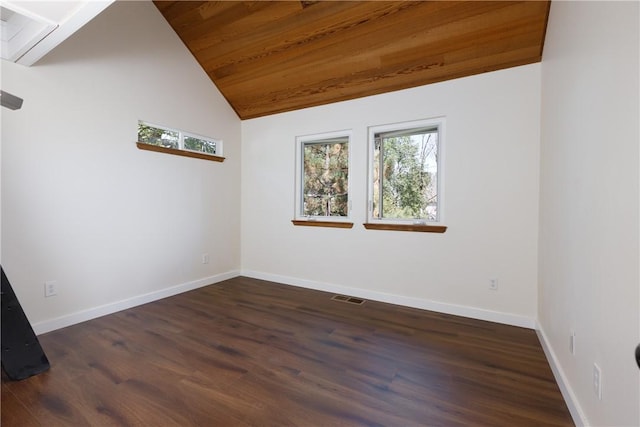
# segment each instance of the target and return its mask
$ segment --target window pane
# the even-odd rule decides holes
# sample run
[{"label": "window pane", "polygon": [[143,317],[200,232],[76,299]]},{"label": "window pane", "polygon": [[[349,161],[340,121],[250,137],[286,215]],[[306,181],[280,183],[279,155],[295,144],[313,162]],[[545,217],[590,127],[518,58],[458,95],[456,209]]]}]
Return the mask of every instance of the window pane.
[{"label": "window pane", "polygon": [[216,143],[217,142],[188,136],[184,136],[184,149],[195,151],[212,154],[216,154]]},{"label": "window pane", "polygon": [[145,124],[139,123],[138,126],[138,138],[139,142],[171,148],[179,149],[179,133],[176,131],[171,131],[150,126]]},{"label": "window pane", "polygon": [[437,221],[438,217],[437,178],[438,132],[433,130],[418,130],[389,134],[376,134],[374,143],[373,198],[373,214],[374,218],[395,219],[418,219],[430,221]]},{"label": "window pane", "polygon": [[303,183],[302,216],[348,216],[348,144],[342,138],[340,142],[304,143],[303,148]]}]

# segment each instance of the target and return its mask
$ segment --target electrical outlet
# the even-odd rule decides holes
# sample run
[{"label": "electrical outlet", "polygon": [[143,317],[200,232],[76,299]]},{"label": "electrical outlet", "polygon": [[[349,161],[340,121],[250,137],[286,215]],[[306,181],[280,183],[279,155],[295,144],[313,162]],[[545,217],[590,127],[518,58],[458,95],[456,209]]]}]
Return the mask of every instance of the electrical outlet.
[{"label": "electrical outlet", "polygon": [[44,285],[44,293],[45,297],[51,297],[57,295],[57,281],[46,281]]},{"label": "electrical outlet", "polygon": [[595,362],[593,365],[593,385],[594,391],[599,400],[602,400],[602,373],[600,368]]},{"label": "electrical outlet", "polygon": [[489,280],[489,289],[494,291],[498,290],[498,279],[494,278],[493,278]]},{"label": "electrical outlet", "polygon": [[570,335],[569,346],[570,353],[571,355],[575,355],[575,341],[576,335],[575,337],[575,332],[571,331]]},{"label": "electrical outlet", "polygon": [[210,260],[209,255],[208,253],[203,253],[201,259],[202,257],[202,264],[208,264]]}]

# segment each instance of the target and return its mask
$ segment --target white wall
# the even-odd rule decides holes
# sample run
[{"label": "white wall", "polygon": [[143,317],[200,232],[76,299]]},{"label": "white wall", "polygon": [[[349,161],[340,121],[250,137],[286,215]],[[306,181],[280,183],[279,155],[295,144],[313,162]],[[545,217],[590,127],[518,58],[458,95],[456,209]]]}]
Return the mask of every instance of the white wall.
[{"label": "white wall", "polygon": [[[240,120],[151,2],[116,2],[33,67],[28,67],[2,62],[2,89],[24,98],[23,109],[16,111],[2,110],[2,263],[32,324],[40,332],[238,274],[240,264],[239,235]],[[220,163],[137,150],[137,119],[144,120],[224,140],[225,163]],[[58,282],[58,296],[45,299],[42,285],[50,279]],[[201,253],[209,252],[211,263],[201,264]]]},{"label": "white wall", "polygon": [[[250,120],[242,122],[242,274],[283,282],[462,314],[532,327],[536,316],[539,152],[540,64],[525,66],[412,89]],[[444,166],[445,196],[444,217],[449,230],[441,234],[365,230],[367,127],[446,115],[445,159]],[[291,224],[294,212],[295,136],[344,129],[352,129],[350,181],[354,229],[333,229],[314,227],[296,227]],[[487,289],[491,277],[499,278],[498,292]]]},{"label": "white wall", "polygon": [[[580,423],[598,426],[640,426],[640,372],[634,363],[633,350],[640,341],[639,214],[639,48],[639,2],[552,2],[542,65],[542,96],[539,303],[539,323],[569,400]],[[596,398],[592,385],[593,362],[602,368],[602,401]],[[571,330],[576,332],[576,356],[569,354],[569,337]]]}]

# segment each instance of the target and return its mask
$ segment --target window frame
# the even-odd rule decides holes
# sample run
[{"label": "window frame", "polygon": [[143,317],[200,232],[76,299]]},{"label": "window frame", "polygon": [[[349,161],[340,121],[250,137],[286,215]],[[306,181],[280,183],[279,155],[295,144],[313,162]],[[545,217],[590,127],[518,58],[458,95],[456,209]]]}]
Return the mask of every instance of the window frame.
[{"label": "window frame", "polygon": [[[300,136],[296,136],[295,141],[296,146],[295,169],[296,173],[295,182],[294,220],[291,221],[295,225],[305,225],[338,228],[350,228],[354,225],[351,221],[352,206],[351,191],[352,145],[352,130],[341,130]],[[303,215],[303,209],[304,197],[303,193],[304,187],[303,181],[304,177],[304,146],[311,144],[321,144],[324,142],[329,143],[339,139],[345,139],[348,146],[348,150],[347,163],[348,167],[347,180],[347,207],[348,211],[347,216],[319,216]]]},{"label": "window frame", "polygon": [[[217,161],[223,161],[223,140],[210,137],[165,126],[142,120],[138,120],[138,127],[142,125],[169,132],[178,133],[178,148],[166,147],[141,141],[139,137],[139,130],[137,136],[137,147],[144,150],[162,152],[166,153]],[[185,138],[193,138],[209,142],[215,144],[215,153],[212,153],[185,148]]]},{"label": "window frame", "polygon": [[[444,224],[444,168],[445,116],[426,119],[373,126],[368,126],[368,165],[366,214],[367,222],[363,225],[368,229],[408,231],[422,231],[442,233],[447,230]],[[374,190],[375,135],[383,133],[408,131],[424,128],[436,128],[438,133],[437,150],[437,220],[390,218],[378,218],[373,216]]]}]

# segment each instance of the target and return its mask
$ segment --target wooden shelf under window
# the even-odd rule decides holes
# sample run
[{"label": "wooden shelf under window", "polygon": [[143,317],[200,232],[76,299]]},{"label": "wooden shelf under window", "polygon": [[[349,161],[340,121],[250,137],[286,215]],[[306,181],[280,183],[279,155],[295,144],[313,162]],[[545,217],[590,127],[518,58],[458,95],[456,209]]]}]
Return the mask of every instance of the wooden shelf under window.
[{"label": "wooden shelf under window", "polygon": [[139,149],[144,150],[157,152],[201,159],[218,162],[223,162],[226,158],[210,154],[196,152],[165,147],[144,143],[138,142],[136,144]]},{"label": "wooden shelf under window", "polygon": [[378,230],[401,231],[421,232],[440,233],[444,233],[447,228],[446,226],[438,225],[405,224],[372,223],[364,223],[363,225],[366,229],[371,230]]},{"label": "wooden shelf under window", "polygon": [[340,228],[352,228],[354,224],[351,222],[322,221],[311,220],[292,220],[293,225],[298,226],[310,226],[319,227]]}]

